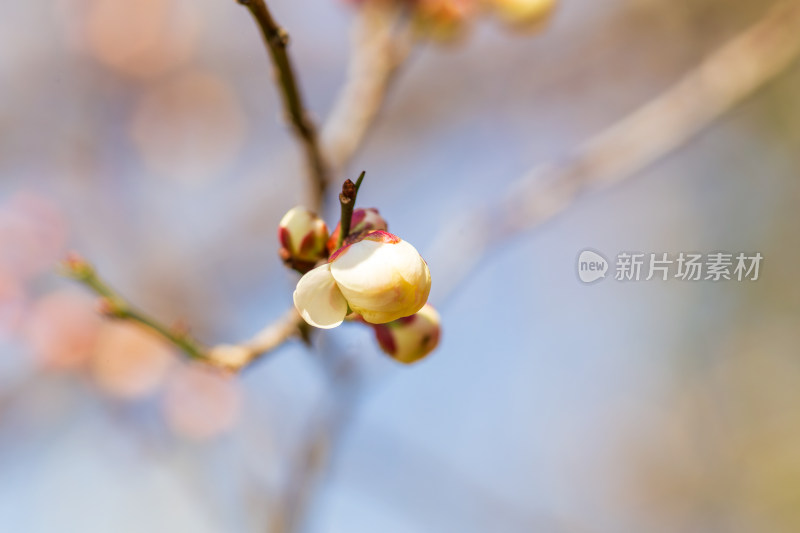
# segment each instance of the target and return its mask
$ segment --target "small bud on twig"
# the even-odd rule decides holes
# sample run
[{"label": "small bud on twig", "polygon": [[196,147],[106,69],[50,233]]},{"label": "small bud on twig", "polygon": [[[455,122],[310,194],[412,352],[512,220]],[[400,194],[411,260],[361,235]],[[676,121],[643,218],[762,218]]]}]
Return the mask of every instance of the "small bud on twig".
[{"label": "small bud on twig", "polygon": [[342,191],[339,196],[341,208],[340,230],[337,248],[341,247],[344,240],[348,235],[350,231],[352,218],[358,191],[365,175],[365,171],[362,171],[355,184],[348,178],[344,183],[342,187]]}]

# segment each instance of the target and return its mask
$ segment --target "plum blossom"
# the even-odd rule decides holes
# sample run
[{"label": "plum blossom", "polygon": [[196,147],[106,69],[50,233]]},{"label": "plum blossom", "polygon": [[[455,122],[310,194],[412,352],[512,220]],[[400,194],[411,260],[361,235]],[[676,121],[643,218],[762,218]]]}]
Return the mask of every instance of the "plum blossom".
[{"label": "plum blossom", "polygon": [[294,304],[305,321],[318,328],[329,329],[340,325],[350,311],[357,313],[368,323],[381,324],[412,315],[420,310],[426,302],[430,291],[431,279],[427,264],[411,244],[386,231],[378,230],[369,233],[356,242],[343,246],[332,255],[329,262],[313,269],[301,278],[294,293]]}]

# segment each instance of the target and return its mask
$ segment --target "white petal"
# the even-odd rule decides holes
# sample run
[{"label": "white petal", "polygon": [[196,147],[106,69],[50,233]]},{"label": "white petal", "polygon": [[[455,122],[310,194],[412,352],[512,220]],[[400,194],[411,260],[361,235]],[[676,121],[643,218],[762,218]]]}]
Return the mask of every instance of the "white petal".
[{"label": "white petal", "polygon": [[413,246],[407,242],[388,243],[365,240],[352,245],[331,263],[331,272],[352,309],[362,315],[365,320],[374,323],[382,323],[413,314],[419,310],[426,301],[430,290],[430,275],[427,265]]},{"label": "white petal", "polygon": [[313,326],[324,329],[334,328],[342,323],[347,313],[347,302],[335,282],[330,272],[330,264],[325,264],[311,270],[300,279],[293,296],[295,306],[305,321]]}]

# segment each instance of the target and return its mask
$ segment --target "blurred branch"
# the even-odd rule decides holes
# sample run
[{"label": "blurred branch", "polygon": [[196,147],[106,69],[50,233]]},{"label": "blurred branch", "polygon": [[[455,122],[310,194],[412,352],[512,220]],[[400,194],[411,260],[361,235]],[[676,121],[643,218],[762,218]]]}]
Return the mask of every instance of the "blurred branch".
[{"label": "blurred branch", "polygon": [[260,356],[272,351],[294,336],[302,336],[301,328],[304,323],[294,307],[278,320],[269,325],[252,338],[239,344],[232,345],[222,344],[209,348],[190,337],[186,331],[181,328],[167,326],[150,316],[136,309],[97,275],[93,266],[73,252],[62,264],[63,271],[65,275],[81,283],[101,298],[101,312],[111,318],[136,322],[146,327],[179,349],[191,358],[231,372],[239,372]]},{"label": "blurred branch", "polygon": [[311,181],[310,194],[310,203],[316,211],[322,203],[328,180],[328,170],[318,140],[316,127],[306,111],[291,61],[287,52],[289,35],[273,18],[264,0],[236,0],[241,4],[248,8],[258,25],[276,71],[285,111],[292,124],[297,135],[302,141],[309,167]]},{"label": "blurred branch", "polygon": [[677,149],[791,65],[800,53],[800,1],[779,1],[760,20],[714,52],[667,91],[580,146],[563,161],[537,167],[512,185],[500,200],[487,206],[468,210],[438,235],[427,257],[432,265],[436,265],[438,286],[434,286],[437,298],[444,298],[471,272],[489,248],[521,231],[539,226],[567,208],[580,196],[590,191],[603,189],[635,176],[643,169]]},{"label": "blurred branch", "polygon": [[239,372],[261,357],[275,350],[293,337],[303,337],[302,328],[306,324],[292,305],[280,318],[269,324],[250,339],[235,345],[229,345],[223,344],[215,346],[208,351],[208,356],[211,364],[221,367],[234,372]]},{"label": "blurred branch", "polygon": [[316,488],[321,481],[332,460],[345,429],[355,413],[361,390],[360,378],[356,362],[352,356],[335,359],[330,353],[322,360],[327,378],[328,392],[322,395],[321,399],[311,418],[310,424],[287,477],[287,485],[284,492],[284,502],[279,508],[280,512],[270,524],[270,533],[285,533],[303,530],[304,520],[313,501]]},{"label": "blurred branch", "polygon": [[177,328],[168,327],[157,320],[135,309],[122,297],[105,283],[96,273],[93,267],[83,259],[75,254],[71,254],[62,265],[66,275],[78,281],[101,297],[101,311],[107,316],[114,318],[138,323],[148,328],[178,348],[191,358],[198,360],[206,360],[205,349],[188,335],[188,333]]},{"label": "blurred branch", "polygon": [[321,132],[321,137],[325,155],[335,174],[342,172],[363,142],[365,135],[374,122],[381,108],[390,85],[399,68],[406,60],[412,47],[413,37],[407,11],[395,2],[366,2],[360,6],[352,31],[347,79]]}]

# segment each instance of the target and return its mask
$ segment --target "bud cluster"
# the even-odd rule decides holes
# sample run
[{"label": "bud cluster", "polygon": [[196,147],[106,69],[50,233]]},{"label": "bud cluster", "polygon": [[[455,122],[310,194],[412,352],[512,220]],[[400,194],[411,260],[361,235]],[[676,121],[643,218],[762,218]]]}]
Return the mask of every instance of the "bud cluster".
[{"label": "bud cluster", "polygon": [[350,3],[360,4],[399,4],[411,10],[413,22],[418,33],[421,37],[441,42],[451,42],[457,40],[466,34],[471,23],[482,14],[489,14],[495,16],[508,27],[515,30],[530,32],[538,31],[556,8],[556,0],[356,0]]},{"label": "bud cluster", "polygon": [[[387,222],[375,208],[353,209],[349,203],[344,226],[341,220],[330,235],[324,220],[303,207],[292,208],[281,220],[279,226],[280,256],[286,265],[302,274],[293,296],[294,304],[302,318],[312,326],[324,329],[336,328],[346,319],[371,325],[382,350],[395,360],[407,364],[422,359],[436,347],[440,334],[439,314],[427,303],[431,285],[431,278],[427,263],[410,243],[389,232]],[[355,191],[350,198],[346,194],[347,182],[339,201],[344,204],[355,201]]]}]

